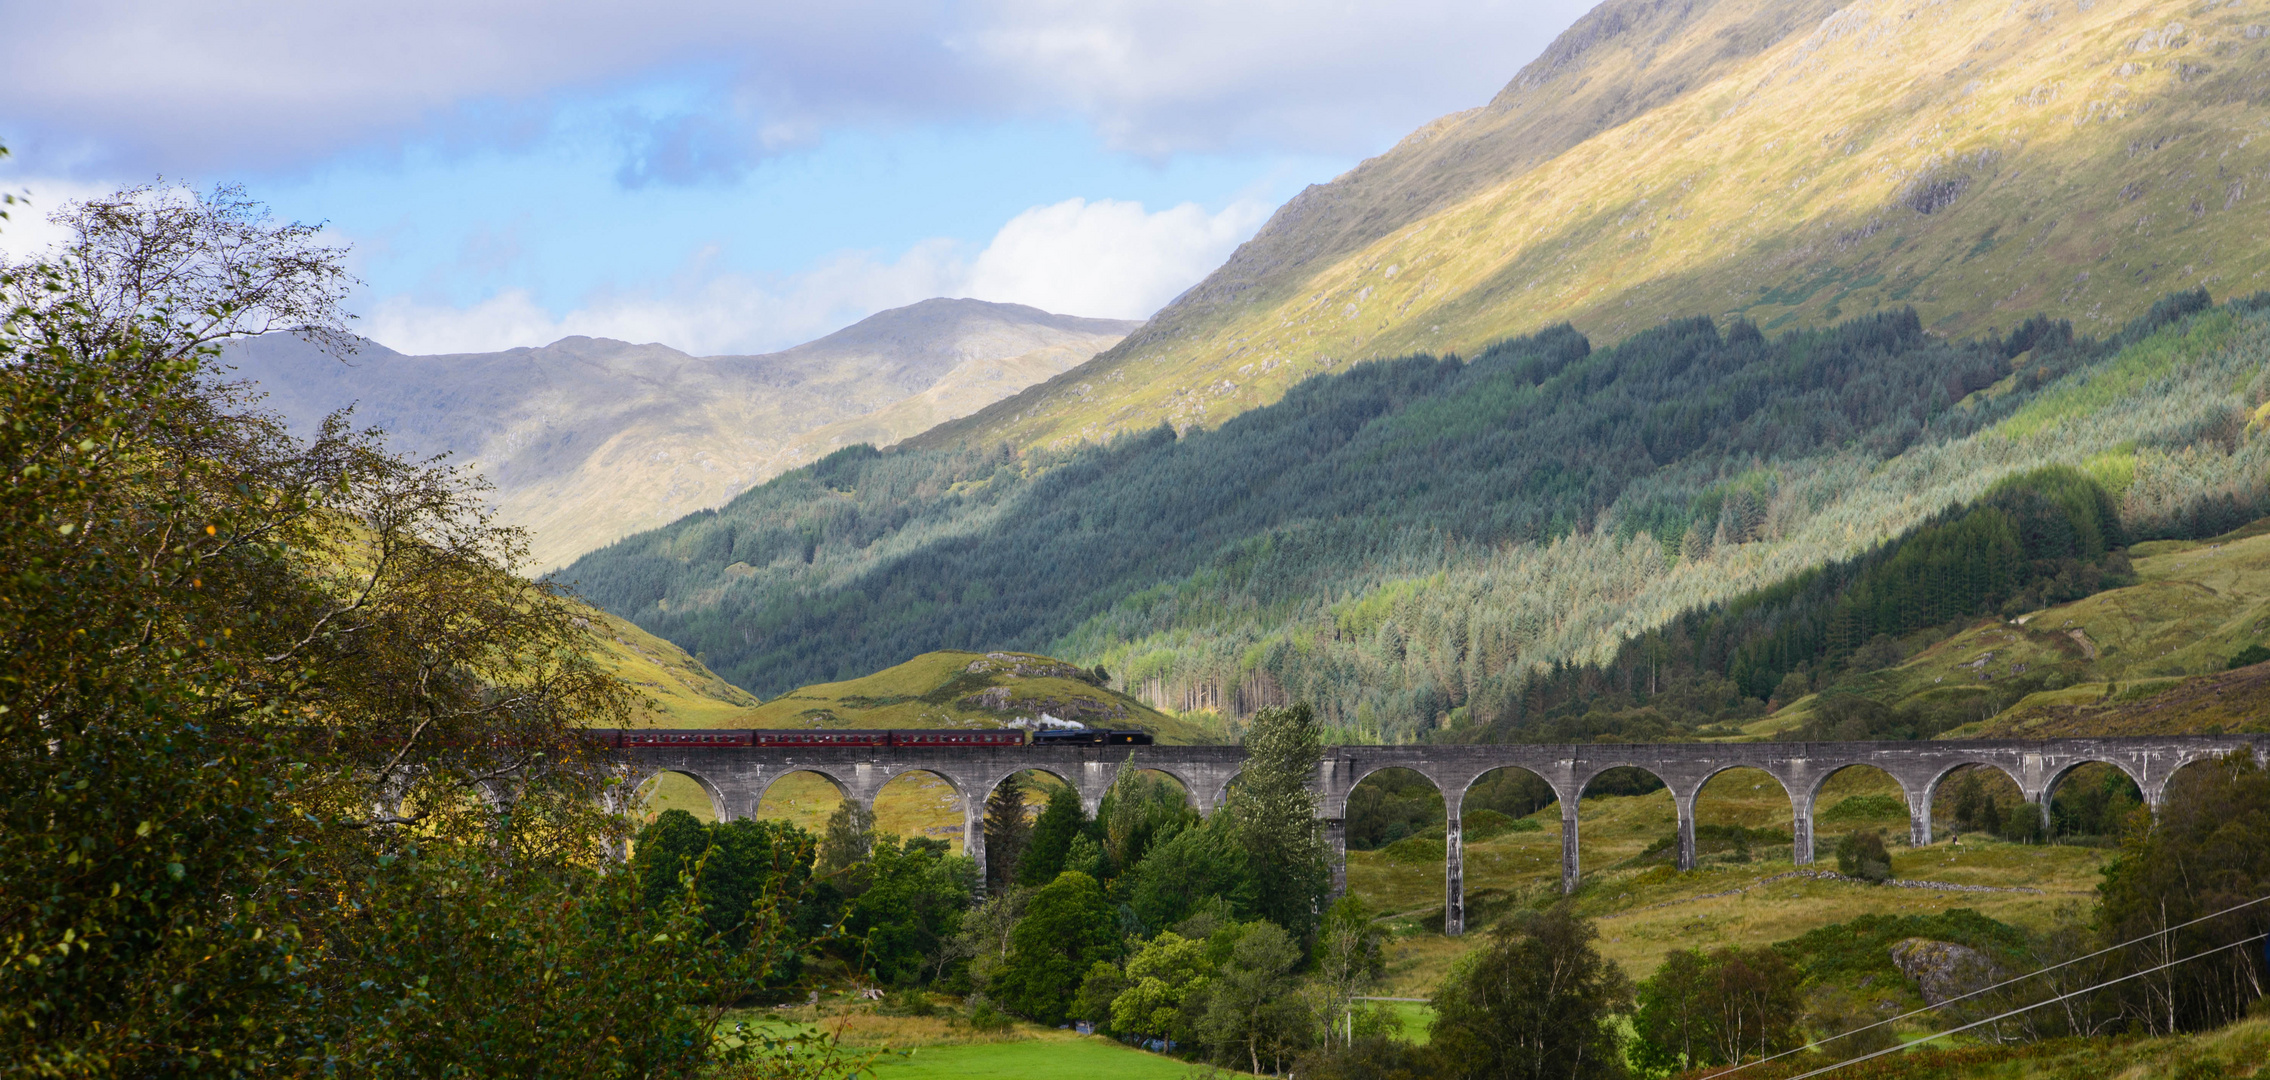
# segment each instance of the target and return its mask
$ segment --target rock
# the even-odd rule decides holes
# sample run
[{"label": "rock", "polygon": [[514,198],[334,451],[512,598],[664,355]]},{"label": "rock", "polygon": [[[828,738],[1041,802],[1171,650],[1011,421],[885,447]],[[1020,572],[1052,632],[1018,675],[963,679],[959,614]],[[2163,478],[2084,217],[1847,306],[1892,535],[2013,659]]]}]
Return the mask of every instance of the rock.
[{"label": "rock", "polygon": [[1894,945],[1890,949],[1891,959],[1903,974],[1916,984],[1927,1004],[1936,1006],[1987,984],[1996,977],[1996,969],[1987,957],[1976,950],[1952,943],[1911,937]]}]

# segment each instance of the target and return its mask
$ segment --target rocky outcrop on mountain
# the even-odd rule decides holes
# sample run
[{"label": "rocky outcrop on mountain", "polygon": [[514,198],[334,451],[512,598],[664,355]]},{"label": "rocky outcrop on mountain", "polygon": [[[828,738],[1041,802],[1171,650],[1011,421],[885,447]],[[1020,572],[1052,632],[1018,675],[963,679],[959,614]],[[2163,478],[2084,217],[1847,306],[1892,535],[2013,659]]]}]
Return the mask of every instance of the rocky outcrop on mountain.
[{"label": "rocky outcrop on mountain", "polygon": [[1995,967],[1985,955],[1974,949],[1954,943],[1911,937],[1890,947],[1892,961],[1916,986],[1928,1005],[1937,1006],[1987,985],[1997,977]]}]

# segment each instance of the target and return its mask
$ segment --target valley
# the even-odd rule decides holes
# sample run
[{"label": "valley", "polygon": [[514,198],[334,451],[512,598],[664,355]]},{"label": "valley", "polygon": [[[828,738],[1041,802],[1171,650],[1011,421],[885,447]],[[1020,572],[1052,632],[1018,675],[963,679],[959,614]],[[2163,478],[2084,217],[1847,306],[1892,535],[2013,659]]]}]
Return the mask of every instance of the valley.
[{"label": "valley", "polygon": [[[0,770],[0,1055],[44,1076],[882,1077],[1700,1080],[1704,1077],[2270,1077],[2270,768],[2246,748],[2270,727],[2270,31],[2265,0],[1606,0],[1585,14],[1350,4],[1343,10],[950,5],[908,16],[670,11],[514,26],[487,13],[266,19],[223,94],[156,54],[226,55],[152,13],[76,12],[102,46],[33,25],[25,55],[126,57],[94,106],[28,91],[38,165],[0,190]],[[14,209],[162,163],[170,180],[63,203],[19,243]],[[748,356],[568,332],[755,344],[836,326],[815,341]],[[968,735],[1072,727],[1147,734],[1083,748]],[[250,183],[295,212],[346,196],[337,233],[271,212]],[[57,139],[118,112],[166,132]]]},{"label": "valley", "polygon": [[[1996,341],[1942,342],[1891,316],[1767,339],[1739,324],[1726,334],[1681,323],[1602,350],[1566,333],[1509,342],[1471,361],[1402,360],[1311,381],[1300,393],[1208,432],[1158,433],[1055,456],[966,451],[849,451],[750,491],[722,509],[599,551],[565,572],[594,602],[707,656],[715,671],[761,696],[867,674],[917,653],[976,640],[1106,668],[1116,691],[1214,725],[1272,703],[1309,700],[1344,741],[1544,736],[1573,666],[1607,665],[1628,688],[1642,647],[1687,613],[1748,606],[1816,568],[1889,557],[1896,539],[2045,467],[2064,467],[2101,494],[2131,539],[2214,536],[2270,511],[2263,438],[2243,421],[2263,400],[2264,317],[2246,301],[2211,307],[2185,293],[2105,342],[2066,338],[2038,320]],[[1681,653],[1689,676],[1733,679],[1734,654]],[[1837,652],[1801,665],[1828,682],[1852,660]],[[1758,720],[1714,707],[1679,727]],[[1771,681],[1724,699],[1765,700]],[[1804,387],[1785,401],[1768,388]]]}]

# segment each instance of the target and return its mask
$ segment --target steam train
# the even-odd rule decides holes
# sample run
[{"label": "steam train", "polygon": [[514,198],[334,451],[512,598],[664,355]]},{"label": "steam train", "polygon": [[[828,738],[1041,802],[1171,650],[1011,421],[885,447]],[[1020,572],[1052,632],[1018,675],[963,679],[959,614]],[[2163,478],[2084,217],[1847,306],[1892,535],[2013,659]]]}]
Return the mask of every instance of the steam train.
[{"label": "steam train", "polygon": [[827,730],[765,729],[609,729],[594,733],[614,748],[776,747],[805,748],[832,747],[885,747],[962,748],[1019,746],[1150,745],[1155,741],[1150,733],[1137,730],[1053,729],[1032,732],[1009,728],[977,730],[929,729]]}]

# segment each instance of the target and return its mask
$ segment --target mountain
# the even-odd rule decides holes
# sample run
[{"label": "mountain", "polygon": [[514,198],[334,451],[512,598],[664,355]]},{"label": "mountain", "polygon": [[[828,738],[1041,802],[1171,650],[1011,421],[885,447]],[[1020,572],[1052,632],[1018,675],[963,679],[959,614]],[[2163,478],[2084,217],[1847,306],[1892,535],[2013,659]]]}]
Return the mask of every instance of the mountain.
[{"label": "mountain", "polygon": [[852,442],[889,444],[1082,362],[1120,339],[1135,323],[1050,314],[1029,306],[937,298],[875,315],[824,338],[775,354],[695,357],[661,346],[573,336],[547,346],[483,354],[405,356],[368,341],[343,361],[286,334],[232,344],[222,359],[268,395],[268,404],[304,432],[333,410],[355,405],[354,423],[385,428],[400,451],[421,455],[447,452],[478,467],[494,484],[501,518],[531,530],[534,567],[548,569],[627,534],[723,502],[750,485]]},{"label": "mountain", "polygon": [[1303,378],[1357,361],[1419,352],[1473,355],[1494,342],[1566,321],[1596,340],[1617,341],[1671,317],[1744,317],[1767,329],[1823,326],[1850,315],[1911,304],[1934,333],[1959,336],[2004,330],[2035,311],[2070,319],[2083,334],[2107,335],[2165,293],[2197,285],[2232,294],[2260,287],[2270,259],[2259,224],[2270,156],[2256,113],[2270,93],[2270,19],[2252,7],[2153,0],[2007,4],[1994,0],[1868,0],[1847,4],[1745,0],[1611,0],[1580,20],[1485,106],[1438,119],[1372,160],[1291,200],[1219,270],[1098,359],[918,438],[918,446],[1000,442],[1055,448],[1157,425],[1210,426],[1281,397]]},{"label": "mountain", "polygon": [[[1991,611],[1950,601],[1945,568],[2020,526],[1934,524],[1968,506],[2032,522],[2038,503],[2100,505],[2120,543],[2214,535],[2270,512],[2270,434],[2256,418],[2270,394],[2270,296],[2214,305],[2197,291],[2170,296],[2108,339],[2085,338],[2061,321],[2031,318],[2003,336],[1948,341],[1907,310],[1767,336],[1747,321],[1675,320],[1603,349],[1566,327],[1502,343],[1468,360],[1417,355],[1308,379],[1283,398],[1210,429],[1153,431],[1066,450],[851,448],[747,491],[725,506],[592,552],[562,573],[596,603],[706,657],[722,676],[761,695],[865,674],[937,649],[1028,651],[1109,669],[1116,688],[1171,712],[1232,717],[1291,699],[1312,702],[1341,738],[1398,740],[1450,730],[1515,739],[1553,730],[1600,693],[1718,695],[1675,708],[1674,729],[1754,720],[1792,671],[1831,681],[1870,640]],[[2010,555],[1992,603],[2049,603],[2106,557],[2104,541],[2082,552]],[[1712,625],[1669,645],[1691,653],[1679,688],[1642,678],[1656,640],[1695,618]],[[1857,581],[1879,599],[1856,609],[1838,591]],[[1921,552],[1902,562],[1886,544],[1913,534]],[[2018,511],[1994,501],[2022,481]]]}]

